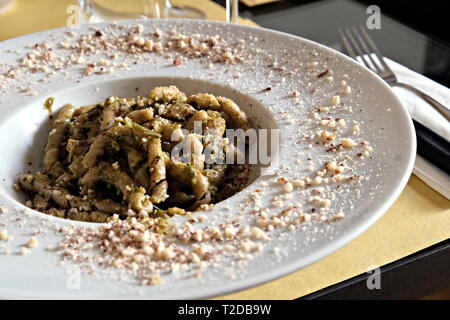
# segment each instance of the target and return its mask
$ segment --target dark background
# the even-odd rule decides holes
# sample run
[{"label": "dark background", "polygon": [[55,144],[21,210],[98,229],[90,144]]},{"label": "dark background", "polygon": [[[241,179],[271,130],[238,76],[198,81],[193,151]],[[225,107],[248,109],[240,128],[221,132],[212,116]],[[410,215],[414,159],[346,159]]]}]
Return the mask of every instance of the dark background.
[{"label": "dark background", "polygon": [[[417,30],[437,40],[450,44],[450,0],[385,0],[371,1],[355,0],[353,1],[368,5],[374,4],[380,6],[382,14],[386,14],[407,25],[412,28]],[[250,10],[254,15],[263,14],[271,11],[275,8],[284,7],[289,8],[289,6],[297,6],[302,3],[318,2],[313,0],[282,0],[284,1],[253,7],[247,7],[240,2],[240,7],[241,11]],[[225,0],[215,0],[220,4],[225,5]]]},{"label": "dark background", "polygon": [[[339,43],[338,27],[344,27],[361,23],[361,17],[366,15],[365,9],[370,5],[378,5],[381,10],[382,19],[384,26],[383,30],[371,32],[375,42],[382,46],[382,51],[384,55],[425,76],[450,88],[450,0],[283,0],[267,4],[250,7],[240,3],[239,12],[241,17],[250,19],[264,27],[281,31],[304,37],[331,47],[337,50],[342,50]],[[225,6],[225,0],[213,0],[220,4]]]},{"label": "dark background", "polygon": [[382,12],[386,13],[394,17],[399,21],[430,36],[444,41],[448,44],[450,44],[450,35],[449,31],[450,27],[450,1],[446,0],[385,0],[383,1],[356,1],[358,2],[368,4],[375,4],[380,7]]}]

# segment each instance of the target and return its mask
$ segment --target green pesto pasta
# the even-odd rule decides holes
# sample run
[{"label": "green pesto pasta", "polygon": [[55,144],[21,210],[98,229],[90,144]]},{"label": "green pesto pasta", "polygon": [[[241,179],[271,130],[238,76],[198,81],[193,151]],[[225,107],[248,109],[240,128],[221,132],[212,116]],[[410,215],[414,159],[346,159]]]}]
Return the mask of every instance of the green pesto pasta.
[{"label": "green pesto pasta", "polygon": [[[77,108],[71,105],[64,106],[55,119],[43,152],[43,171],[21,175],[17,184],[28,197],[27,205],[33,209],[56,217],[91,222],[106,222],[121,219],[137,218],[141,221],[152,221],[156,231],[167,230],[168,220],[172,215],[181,215],[221,201],[239,191],[246,185],[249,166],[206,161],[202,149],[211,144],[226,144],[225,129],[249,129],[252,125],[247,116],[236,103],[229,99],[205,93],[188,96],[174,86],[152,88],[147,97],[128,98],[110,97],[102,102]],[[188,145],[191,152],[181,160],[173,157],[174,147],[181,144]],[[226,146],[227,150],[234,147]]]}]

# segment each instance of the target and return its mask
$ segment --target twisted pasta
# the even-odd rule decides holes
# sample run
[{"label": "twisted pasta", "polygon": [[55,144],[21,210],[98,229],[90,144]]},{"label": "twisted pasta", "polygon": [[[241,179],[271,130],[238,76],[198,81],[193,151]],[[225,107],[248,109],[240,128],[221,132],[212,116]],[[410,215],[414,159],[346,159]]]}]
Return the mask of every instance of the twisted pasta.
[{"label": "twisted pasta", "polygon": [[[227,128],[250,128],[251,124],[244,112],[232,100],[204,93],[188,97],[175,86],[153,88],[147,98],[126,98],[110,97],[103,102],[78,108],[68,105],[63,107],[56,118],[44,149],[43,172],[21,175],[18,180],[19,187],[30,197],[27,205],[36,210],[58,217],[90,222],[105,222],[117,217],[124,219],[131,217],[154,218],[158,220],[176,214],[184,214],[186,210],[195,210],[204,204],[211,204],[221,200],[242,189],[246,182],[245,175],[249,166],[233,165],[205,161],[204,148],[215,143],[219,146],[226,141],[224,135]],[[175,158],[172,152],[180,143],[189,147],[190,153],[182,160]],[[197,132],[196,126],[202,130]]]}]

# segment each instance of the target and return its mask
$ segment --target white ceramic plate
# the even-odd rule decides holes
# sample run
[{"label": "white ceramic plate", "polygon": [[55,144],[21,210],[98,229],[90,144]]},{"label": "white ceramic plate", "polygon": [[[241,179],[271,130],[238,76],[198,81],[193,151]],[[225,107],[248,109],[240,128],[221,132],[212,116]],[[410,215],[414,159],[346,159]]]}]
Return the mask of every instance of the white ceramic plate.
[{"label": "white ceramic plate", "polygon": [[[103,52],[85,57],[87,61],[99,61],[101,57],[115,64],[114,72],[85,76],[85,64],[61,64],[61,69],[49,74],[44,72],[22,73],[18,68],[24,55],[32,51],[29,45],[48,43],[56,56],[67,56],[71,53],[59,46],[61,42],[74,42],[80,35],[102,30],[104,36],[112,32],[124,33],[138,22],[126,21],[113,25],[104,24],[51,30],[1,42],[0,133],[0,171],[1,187],[0,206],[8,208],[10,212],[0,214],[0,229],[6,229],[15,238],[0,249],[11,253],[0,255],[0,298],[139,298],[162,299],[199,298],[215,296],[250,287],[282,276],[304,267],[332,253],[359,235],[377,220],[395,201],[406,184],[412,169],[415,152],[415,137],[410,117],[390,88],[376,75],[340,53],[318,44],[298,37],[265,29],[203,21],[147,20],[139,22],[144,25],[144,35],[159,28],[165,35],[174,28],[188,35],[197,34],[207,37],[218,35],[230,44],[243,40],[245,49],[253,55],[249,62],[231,65],[222,63],[210,64],[202,59],[187,59],[178,53],[165,56],[147,53],[138,59],[129,54],[109,59]],[[273,241],[266,244],[263,251],[252,260],[235,264],[225,258],[218,268],[207,268],[199,278],[189,277],[182,273],[165,275],[161,286],[140,286],[133,283],[93,276],[82,276],[79,290],[67,285],[72,271],[59,265],[57,255],[50,251],[61,237],[53,232],[54,226],[71,224],[85,225],[42,215],[37,212],[24,214],[23,197],[11,187],[19,173],[38,169],[49,126],[48,115],[41,105],[46,98],[52,96],[56,98],[55,109],[68,102],[78,106],[97,102],[111,95],[126,96],[144,95],[154,86],[173,83],[188,93],[203,91],[222,95],[235,99],[260,127],[281,129],[281,148],[279,153],[282,175],[287,177],[302,176],[315,178],[308,168],[311,164],[316,172],[332,155],[325,147],[300,139],[318,128],[312,114],[320,106],[329,106],[333,95],[339,94],[344,105],[330,111],[332,117],[344,118],[347,126],[339,131],[338,138],[350,137],[356,141],[369,141],[374,150],[369,157],[351,163],[352,173],[364,177],[360,183],[341,184],[339,191],[333,183],[328,188],[334,189],[328,218],[341,211],[346,217],[334,223],[317,222],[305,224],[291,232],[276,229],[273,233]],[[273,183],[278,177],[262,175],[249,188],[216,206],[208,215],[226,221],[241,216],[241,223],[254,223],[251,213],[237,213],[251,191],[257,188],[264,190],[262,205],[272,208],[272,197],[283,196],[282,189]],[[311,213],[311,187],[307,191],[295,190],[292,198],[284,201],[304,204],[302,211]],[[37,231],[41,245],[26,256],[16,254],[32,233]],[[316,76],[327,69],[332,70],[333,82]],[[352,87],[352,93],[347,96],[343,94],[343,79]],[[354,158],[362,146],[344,152]],[[172,60],[182,56],[182,66],[172,66]],[[358,123],[361,133],[352,136],[352,128]],[[289,97],[294,90],[299,90],[300,99]],[[32,166],[27,165],[30,153],[34,161]],[[225,206],[233,207],[232,213],[226,213]]]}]

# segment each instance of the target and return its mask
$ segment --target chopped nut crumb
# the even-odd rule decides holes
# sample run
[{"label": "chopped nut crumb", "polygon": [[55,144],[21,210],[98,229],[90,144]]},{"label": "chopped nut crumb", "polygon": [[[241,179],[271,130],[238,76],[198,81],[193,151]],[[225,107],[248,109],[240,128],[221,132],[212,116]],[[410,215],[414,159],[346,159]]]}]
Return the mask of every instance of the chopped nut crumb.
[{"label": "chopped nut crumb", "polygon": [[0,241],[6,241],[10,240],[10,236],[9,236],[7,231],[5,230],[0,230]]},{"label": "chopped nut crumb", "polygon": [[22,255],[27,255],[30,251],[29,249],[25,247],[21,247],[19,250],[19,254]]},{"label": "chopped nut crumb", "polygon": [[28,241],[27,240],[26,247],[30,248],[34,248],[38,246],[39,242],[36,237],[31,237]]},{"label": "chopped nut crumb", "polygon": [[293,191],[293,184],[289,182],[287,183],[283,186],[284,191],[288,193]]},{"label": "chopped nut crumb", "polygon": [[295,179],[291,181],[292,185],[297,188],[301,188],[305,186],[305,184],[306,184],[304,180],[299,179]]},{"label": "chopped nut crumb", "polygon": [[325,130],[321,131],[320,134],[321,138],[325,141],[331,141],[335,139],[336,135],[336,134],[329,132]]},{"label": "chopped nut crumb", "polygon": [[300,96],[300,92],[296,90],[294,90],[291,94],[292,97],[299,97]]},{"label": "chopped nut crumb", "polygon": [[334,96],[333,96],[331,101],[332,105],[338,105],[340,102],[340,96],[336,95]]},{"label": "chopped nut crumb", "polygon": [[350,86],[346,86],[344,90],[343,89],[343,93],[346,95],[349,95],[351,92],[351,87]]},{"label": "chopped nut crumb", "polygon": [[330,206],[331,202],[329,199],[325,199],[318,196],[314,196],[313,199],[314,204],[315,204],[319,206],[326,207]]},{"label": "chopped nut crumb", "polygon": [[356,144],[352,139],[348,138],[345,138],[341,140],[341,143],[343,147],[348,148],[352,148],[357,145]]}]

